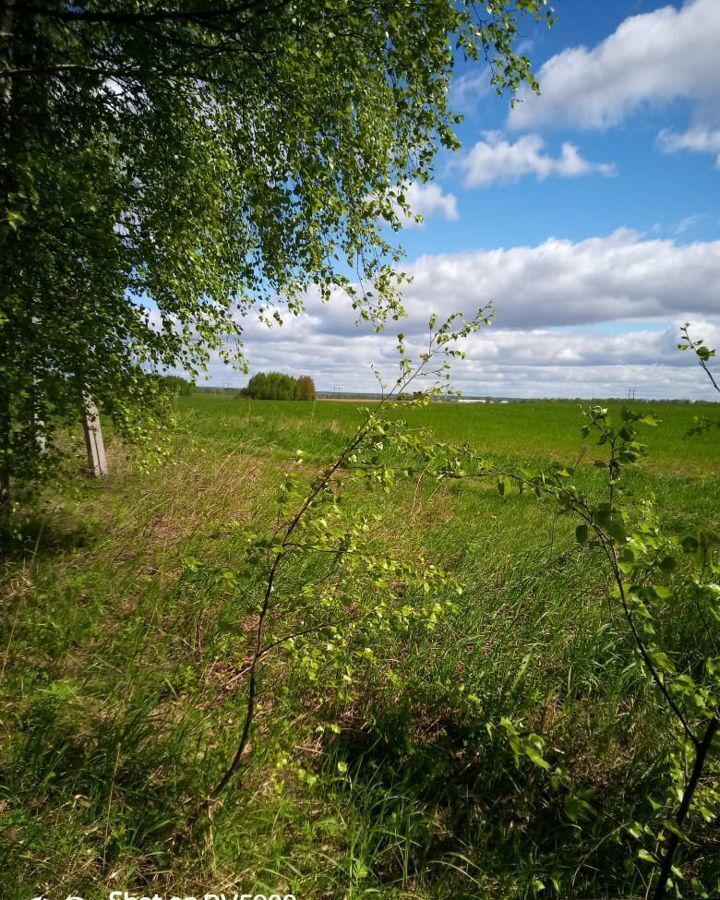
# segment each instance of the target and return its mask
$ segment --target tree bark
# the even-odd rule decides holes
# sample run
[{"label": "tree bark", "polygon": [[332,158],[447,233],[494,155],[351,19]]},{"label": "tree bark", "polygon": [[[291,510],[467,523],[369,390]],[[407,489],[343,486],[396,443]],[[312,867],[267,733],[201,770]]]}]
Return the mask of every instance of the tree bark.
[{"label": "tree bark", "polygon": [[[6,372],[2,367],[10,350],[7,340],[0,339],[0,506],[4,506],[9,500],[12,440],[11,395]],[[12,45],[13,11],[7,0],[0,0],[0,69],[10,69],[12,65]],[[12,80],[8,78],[0,79],[0,121],[2,125],[2,135],[3,150],[8,149],[12,132],[11,120],[12,94]],[[5,166],[0,166],[0,203],[5,209],[9,198],[12,175],[7,162]],[[7,286],[6,273],[4,264],[0,270],[0,299]],[[3,152],[2,157],[7,160],[8,154]],[[4,333],[0,329],[0,337]]]},{"label": "tree bark", "polygon": [[96,477],[107,475],[108,470],[98,410],[94,401],[87,395],[84,399],[84,410],[83,425],[88,461],[88,469],[91,474]]}]

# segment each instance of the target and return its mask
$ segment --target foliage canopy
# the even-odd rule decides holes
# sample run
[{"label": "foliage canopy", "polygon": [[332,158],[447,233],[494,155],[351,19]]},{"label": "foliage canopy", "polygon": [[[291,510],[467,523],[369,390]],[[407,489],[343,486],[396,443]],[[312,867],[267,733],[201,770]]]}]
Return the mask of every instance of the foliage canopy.
[{"label": "foliage canopy", "polygon": [[223,360],[242,363],[241,318],[255,305],[278,319],[283,305],[297,313],[309,288],[328,298],[336,285],[351,292],[358,315],[378,321],[400,311],[395,267],[399,255],[383,226],[398,230],[405,183],[429,179],[437,146],[458,147],[446,96],[455,53],[490,59],[494,86],[514,92],[523,81],[534,85],[527,58],[514,51],[519,16],[549,17],[544,0],[491,0],[480,9],[472,0],[322,0],[214,0],[208,3],[108,0],[72,4],[51,0],[31,4],[0,2],[0,195],[0,456],[3,487],[24,459],[29,477],[43,468],[37,440],[51,443],[54,425],[75,419],[81,395],[88,389],[125,435],[138,436],[158,414],[162,385],[144,373],[176,366],[196,375],[215,351]]}]

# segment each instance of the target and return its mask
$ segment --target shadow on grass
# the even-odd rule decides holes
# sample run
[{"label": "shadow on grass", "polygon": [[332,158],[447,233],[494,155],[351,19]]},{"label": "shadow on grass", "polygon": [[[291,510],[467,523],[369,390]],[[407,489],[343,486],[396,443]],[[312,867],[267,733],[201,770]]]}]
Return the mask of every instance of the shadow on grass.
[{"label": "shadow on grass", "polygon": [[0,557],[16,563],[25,561],[45,559],[79,549],[91,547],[103,536],[101,524],[98,520],[74,515],[68,509],[56,510],[40,508],[21,508],[17,511],[0,513]]},{"label": "shadow on grass", "polygon": [[[182,814],[190,798],[198,796],[198,772],[187,757],[186,748],[192,744],[183,726],[163,728],[151,712],[157,707],[154,696],[115,715],[99,713],[91,720],[86,707],[61,683],[56,683],[23,712],[12,740],[6,747],[0,763],[0,864],[4,873],[4,887],[11,889],[7,896],[31,896],[39,886],[56,884],[61,873],[81,895],[113,881],[113,872],[125,871],[135,884],[152,883],[169,867],[172,857],[171,838],[182,825]],[[189,856],[195,855],[196,847],[180,848]]]},{"label": "shadow on grass", "polygon": [[[376,717],[372,731],[343,731],[327,750],[334,769],[347,767],[348,781],[332,788],[356,806],[359,818],[367,822],[364,856],[375,863],[372,872],[379,885],[420,883],[434,896],[476,897],[485,896],[534,897],[540,889],[545,897],[632,896],[641,887],[637,871],[626,863],[634,853],[610,812],[619,801],[614,789],[594,796],[595,813],[580,820],[570,820],[565,807],[567,792],[549,773],[523,759],[518,766],[508,744],[479,725],[442,713],[420,726],[407,708]],[[625,791],[624,803],[628,803],[627,785],[617,785],[617,791]],[[638,806],[645,801],[639,790]]]}]

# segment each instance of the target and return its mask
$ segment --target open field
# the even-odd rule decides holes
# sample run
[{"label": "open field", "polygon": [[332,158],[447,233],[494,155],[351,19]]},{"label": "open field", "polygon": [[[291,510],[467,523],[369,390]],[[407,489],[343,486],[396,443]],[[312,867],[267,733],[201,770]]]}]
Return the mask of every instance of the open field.
[{"label": "open field", "polygon": [[[4,897],[107,897],[109,890],[202,896],[205,892],[291,893],[303,898],[644,897],[648,873],[631,830],[669,789],[668,751],[679,740],[659,696],[642,672],[622,615],[607,597],[609,576],[598,551],[577,546],[574,520],[526,493],[502,498],[491,481],[409,477],[384,491],[349,486],[346,509],[368,514],[372,549],[412,564],[422,559],[452,573],[463,590],[434,622],[411,618],[404,631],[388,631],[369,649],[367,668],[350,674],[334,666],[328,635],[282,644],[264,659],[257,720],[247,770],[213,811],[211,828],[196,839],[171,842],[172,832],[215,782],[235,749],[242,724],[247,668],[265,571],[249,550],[248,529],[270,534],[278,517],[275,499],[284,471],[293,470],[302,483],[333,459],[362,417],[361,407],[343,402],[275,403],[199,394],[179,400],[173,462],[147,474],[109,440],[110,477],[94,483],[72,475],[51,490],[19,538],[7,541],[2,573],[0,821]],[[602,473],[591,464],[601,451],[579,435],[581,418],[573,402],[541,402],[503,405],[439,405],[407,411],[408,424],[426,426],[443,442],[466,444],[505,467],[580,462],[575,482],[592,496],[602,491]],[[637,501],[652,495],[670,531],[720,528],[720,443],[717,432],[686,438],[693,417],[717,408],[709,405],[651,404],[662,425],[644,430],[649,458],[628,476],[628,491]],[[330,562],[313,557],[289,564],[276,585],[278,610],[270,626],[280,637],[301,627],[302,598],[335,576]],[[541,736],[553,765],[561,763],[590,807],[584,816],[573,815],[551,773],[516,758],[497,726],[504,717]],[[695,823],[687,873],[720,886],[720,833],[715,821]],[[670,626],[678,659],[712,636],[690,608]],[[366,587],[376,602],[384,587],[377,580]],[[362,606],[362,590],[347,605]]]}]

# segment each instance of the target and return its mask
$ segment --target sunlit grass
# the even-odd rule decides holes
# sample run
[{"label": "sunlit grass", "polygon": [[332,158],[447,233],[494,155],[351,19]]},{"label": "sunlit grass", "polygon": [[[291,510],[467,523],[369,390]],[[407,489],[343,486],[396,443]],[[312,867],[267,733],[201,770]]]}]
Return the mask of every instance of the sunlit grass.
[{"label": "sunlit grass", "polygon": [[[563,885],[562,896],[630,896],[643,890],[639,878],[624,866],[628,850],[617,828],[642,815],[653,789],[664,783],[662,710],[637,666],[623,621],[606,599],[607,580],[599,558],[576,547],[573,522],[526,495],[502,499],[492,483],[412,479],[386,495],[354,495],[353,503],[373,504],[382,516],[375,539],[411,561],[420,553],[453,571],[464,588],[462,604],[436,631],[412,633],[402,645],[381,648],[399,674],[399,685],[367,684],[361,700],[342,713],[340,734],[326,733],[311,743],[295,739],[319,711],[296,689],[282,651],[269,660],[251,772],[215,812],[211,832],[197,843],[171,847],[172,827],[210,786],[236,743],[242,710],[243,674],[257,599],[257,574],[245,557],[244,530],[271,528],[278,480],[302,448],[308,475],[331,459],[360,419],[363,404],[251,402],[229,396],[200,394],[179,400],[174,462],[152,473],[140,473],[110,440],[112,474],[105,481],[71,481],[47,494],[47,506],[26,529],[26,541],[9,546],[3,572],[0,829],[7,896],[106,896],[110,889],[150,888],[154,891],[292,891],[299,897],[532,897],[534,883],[552,873]],[[499,406],[436,404],[407,416],[448,442],[465,443],[501,462],[582,461],[577,478],[588,491],[599,490],[601,474],[590,465],[598,450],[582,444],[577,404],[536,402]],[[646,430],[650,462],[629,479],[635,497],[655,496],[662,513],[678,527],[718,525],[720,450],[713,436],[683,437],[700,406],[652,404],[662,426]],[[587,833],[563,820],[561,804],[488,733],[486,726],[505,715],[540,732],[581,784],[594,790],[600,814]],[[311,779],[277,765],[280,746],[296,757]]]}]

